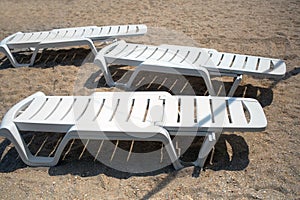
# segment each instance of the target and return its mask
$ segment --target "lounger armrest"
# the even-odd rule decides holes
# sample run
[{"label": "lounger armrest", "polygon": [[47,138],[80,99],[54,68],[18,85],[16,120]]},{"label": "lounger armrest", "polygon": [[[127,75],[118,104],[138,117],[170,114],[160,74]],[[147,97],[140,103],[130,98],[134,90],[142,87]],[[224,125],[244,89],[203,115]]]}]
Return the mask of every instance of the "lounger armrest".
[{"label": "lounger armrest", "polygon": [[11,123],[14,119],[18,113],[20,111],[30,104],[34,98],[41,96],[45,96],[46,95],[42,92],[37,92],[32,95],[22,100],[18,103],[16,104],[10,109],[9,110],[4,117],[1,124],[0,128],[2,128]]}]

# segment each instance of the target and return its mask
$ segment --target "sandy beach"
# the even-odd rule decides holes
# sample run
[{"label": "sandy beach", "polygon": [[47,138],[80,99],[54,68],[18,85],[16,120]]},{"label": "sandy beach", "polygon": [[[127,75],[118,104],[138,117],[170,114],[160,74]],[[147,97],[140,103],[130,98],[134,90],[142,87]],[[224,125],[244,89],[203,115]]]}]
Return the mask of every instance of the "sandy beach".
[{"label": "sandy beach", "polygon": [[[248,97],[257,99],[262,105],[269,124],[264,132],[224,133],[217,144],[212,162],[207,162],[204,170],[199,173],[197,168],[188,167],[176,172],[171,165],[150,173],[135,174],[123,172],[113,169],[97,161],[86,151],[82,153],[84,146],[79,140],[70,149],[69,153],[67,148],[58,165],[53,167],[28,167],[21,160],[12,144],[6,138],[0,138],[0,199],[300,199],[300,135],[300,100],[300,74],[300,2],[296,0],[279,0],[265,1],[261,0],[245,1],[190,0],[184,1],[177,0],[103,1],[99,0],[89,1],[77,0],[47,1],[37,0],[15,1],[1,0],[0,31],[0,40],[18,31],[26,32],[48,30],[55,28],[128,24],[146,24],[149,28],[147,36],[135,38],[124,38],[128,41],[151,44],[175,44],[215,49],[219,51],[277,58],[284,60],[287,67],[286,75],[278,80],[245,76],[235,95],[239,97]],[[90,49],[83,47],[44,50],[39,53],[34,66],[26,68],[13,68],[4,54],[0,53],[0,120],[14,104],[37,91],[41,91],[48,95],[60,95],[89,94],[95,91],[119,91],[119,89],[107,87],[98,67],[89,62]],[[207,95],[202,79],[185,76],[183,81],[177,75],[145,74],[141,73],[135,82],[136,90],[155,90],[168,91],[174,94],[188,94],[192,91],[197,95]],[[25,139],[32,151],[49,155],[59,136],[43,132],[37,137],[33,137],[33,133],[26,133]],[[125,81],[135,68],[128,66],[112,66],[113,80]],[[30,52],[17,52],[16,57],[24,62],[30,59]],[[196,141],[187,157],[189,159],[197,156],[197,144],[202,141]],[[230,87],[231,79],[223,79],[225,88]],[[48,136],[53,138],[48,140],[43,149],[38,149]],[[165,88],[159,85],[167,77]],[[98,44],[97,48],[101,49],[104,44]],[[154,79],[158,84],[149,84]],[[217,80],[213,80],[217,84],[222,84]],[[188,80],[189,88],[185,85]]]}]

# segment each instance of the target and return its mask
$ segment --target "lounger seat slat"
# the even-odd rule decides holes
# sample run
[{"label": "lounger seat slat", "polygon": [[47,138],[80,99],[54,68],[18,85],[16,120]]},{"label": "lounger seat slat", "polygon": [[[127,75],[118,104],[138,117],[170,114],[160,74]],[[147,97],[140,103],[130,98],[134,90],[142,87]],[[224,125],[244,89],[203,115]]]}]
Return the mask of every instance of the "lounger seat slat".
[{"label": "lounger seat slat", "polygon": [[159,48],[159,49],[162,53],[162,55],[156,60],[158,61],[169,62],[174,56],[175,53],[176,55],[176,52],[174,52],[168,49]]},{"label": "lounger seat slat", "polygon": [[41,36],[42,32],[35,32],[37,33],[33,33],[33,34],[29,40],[26,41],[28,42],[37,40],[40,36]]},{"label": "lounger seat slat", "polygon": [[71,110],[72,106],[76,99],[71,97],[69,98],[61,98],[61,102],[60,103],[56,109],[48,118],[49,121],[58,121],[58,122],[62,120],[68,113]]},{"label": "lounger seat slat", "polygon": [[25,35],[25,33],[17,33],[7,42],[11,43],[15,43],[21,40]]},{"label": "lounger seat slat", "polygon": [[250,56],[248,56],[247,59],[247,61],[245,65],[245,69],[249,70],[250,71],[255,71],[258,63],[258,57]]},{"label": "lounger seat slat", "polygon": [[26,110],[18,116],[18,120],[22,121],[23,120],[25,121],[30,119],[32,117],[39,112],[40,108],[41,109],[48,99],[49,98],[43,97],[38,97],[40,98],[35,98]]},{"label": "lounger seat slat", "polygon": [[163,117],[164,113],[163,110],[164,106],[163,104],[163,100],[156,97],[150,99],[149,104],[148,112],[146,116],[146,121],[151,123],[152,122],[161,122],[163,121]]},{"label": "lounger seat slat", "polygon": [[223,100],[225,99],[212,99],[211,102],[212,112],[215,126],[221,127],[224,126],[230,126],[230,124],[226,107],[226,101]]},{"label": "lounger seat slat", "polygon": [[100,110],[105,102],[105,99],[101,98],[97,99],[97,100],[94,98],[90,99],[90,102],[86,110],[82,116],[79,120],[80,121],[94,121],[97,116],[101,111],[102,110]]},{"label": "lounger seat slat", "polygon": [[260,58],[259,67],[258,65],[258,70],[262,72],[268,72],[270,70],[271,60],[264,58]]},{"label": "lounger seat slat", "polygon": [[135,99],[134,106],[131,113],[129,120],[134,122],[135,121],[140,122],[144,122],[145,120],[145,114],[147,113],[147,109],[149,101],[147,97],[145,96],[146,97],[137,98]]},{"label": "lounger seat slat", "polygon": [[243,55],[234,54],[235,58],[233,63],[231,67],[233,69],[242,69],[246,59],[246,57],[247,56]]},{"label": "lounger seat slat", "polygon": [[101,34],[104,35],[106,35],[110,34],[111,27],[107,26],[103,27]]},{"label": "lounger seat slat", "polygon": [[197,123],[202,126],[211,126],[212,122],[211,107],[209,99],[205,98],[196,98],[196,103],[197,119]]},{"label": "lounger seat slat", "polygon": [[112,116],[114,111],[116,108],[118,101],[119,100],[115,98],[113,99],[105,98],[105,101],[100,113],[97,115],[99,116],[97,116],[95,121],[98,123],[100,123],[104,121],[109,121]]},{"label": "lounger seat slat", "polygon": [[195,124],[194,119],[194,98],[186,97],[181,97],[180,100],[180,123],[185,124],[189,124],[191,125]]},{"label": "lounger seat slat", "polygon": [[224,56],[220,64],[218,65],[222,67],[227,67],[227,68],[231,67],[232,62],[234,57],[234,54],[224,54]]},{"label": "lounger seat slat", "polygon": [[150,46],[147,48],[148,49],[144,51],[139,54],[136,58],[139,59],[143,60],[151,58],[151,57],[157,50],[157,48],[155,47]]},{"label": "lounger seat slat", "polygon": [[119,33],[119,26],[112,26],[110,31],[110,35],[111,34],[115,35]]},{"label": "lounger seat slat", "polygon": [[225,54],[219,53],[213,53],[211,56],[211,61],[213,62],[214,66],[218,66],[221,60],[224,55]]},{"label": "lounger seat slat", "polygon": [[128,25],[128,29],[127,33],[132,33],[133,34],[137,32],[138,32],[138,26],[134,25]]},{"label": "lounger seat slat", "polygon": [[55,110],[56,108],[59,104],[61,100],[60,98],[49,98],[44,105],[39,111],[39,112],[34,115],[31,119],[34,120],[44,120],[48,118]]},{"label": "lounger seat slat", "polygon": [[243,107],[241,102],[240,101],[232,100],[228,100],[228,105],[230,114],[232,121],[232,123],[238,125],[236,126],[241,126],[248,123],[245,116]]},{"label": "lounger seat slat", "polygon": [[178,107],[178,100],[176,97],[175,99],[165,98],[165,104],[164,109],[163,122],[173,123],[174,124],[179,122],[177,122],[179,114]]},{"label": "lounger seat slat", "polygon": [[123,57],[129,60],[133,60],[135,59],[146,50],[146,47],[135,45],[129,45],[124,49],[123,50],[123,51],[124,52],[120,51],[122,53],[118,53],[119,58],[123,58]]},{"label": "lounger seat slat", "polygon": [[134,107],[134,101],[133,99],[129,97],[128,100],[121,99],[119,100],[119,104],[116,110],[115,111],[114,117],[111,119],[118,122],[126,122],[129,116],[132,106],[133,105]]},{"label": "lounger seat slat", "polygon": [[87,106],[90,101],[90,98],[84,98],[76,97],[76,100],[73,105],[72,103],[72,108],[70,110],[67,115],[65,115],[62,119],[62,121],[68,123],[76,121],[80,118],[81,115],[83,115],[85,110]]},{"label": "lounger seat slat", "polygon": [[71,30],[66,30],[65,33],[65,38],[72,38],[74,36],[76,29],[69,29]]}]

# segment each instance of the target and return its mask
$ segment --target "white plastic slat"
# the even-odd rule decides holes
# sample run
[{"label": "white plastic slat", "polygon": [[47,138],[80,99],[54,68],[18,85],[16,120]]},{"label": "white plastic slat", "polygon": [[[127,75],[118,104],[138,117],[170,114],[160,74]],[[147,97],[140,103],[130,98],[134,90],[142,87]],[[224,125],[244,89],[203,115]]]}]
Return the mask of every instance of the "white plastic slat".
[{"label": "white plastic slat", "polygon": [[231,67],[231,68],[236,69],[242,69],[245,61],[246,60],[246,56],[244,55],[235,54],[235,59]]},{"label": "white plastic slat", "polygon": [[171,58],[173,59],[169,62],[176,63],[180,63],[184,60],[185,60],[186,55],[187,57],[188,50],[184,49],[181,49],[181,51],[180,49],[174,58]]},{"label": "white plastic slat", "polygon": [[133,52],[129,55],[129,59],[134,59],[139,58],[139,56],[145,52],[149,47],[145,45],[136,45],[134,51],[135,52]]},{"label": "white plastic slat", "polygon": [[198,97],[196,99],[196,108],[197,118],[197,122],[199,126],[210,126],[212,123],[212,119],[211,112],[210,103],[208,98],[204,98]]},{"label": "white plastic slat", "polygon": [[27,120],[39,111],[39,108],[40,110],[46,101],[47,99],[47,97],[43,96],[41,97],[35,98],[22,114],[17,117],[17,119],[18,121]]},{"label": "white plastic slat", "polygon": [[120,98],[119,104],[115,114],[112,120],[119,122],[119,123],[126,122],[128,118],[132,105],[133,101],[133,98]]},{"label": "white plastic slat", "polygon": [[169,123],[170,123],[172,124],[177,123],[178,115],[178,100],[175,96],[174,98],[166,98],[165,101],[164,118],[164,122],[168,124]]},{"label": "white plastic slat", "polygon": [[157,49],[157,47],[152,46],[148,46],[147,50],[142,53],[143,54],[138,55],[137,59],[143,60],[147,60],[145,59],[150,58]]},{"label": "white plastic slat", "polygon": [[134,107],[133,108],[130,116],[129,121],[136,122],[142,122],[144,119],[146,111],[148,100],[147,96],[145,94],[145,97],[140,97],[135,99]]},{"label": "white plastic slat", "polygon": [[181,124],[193,124],[194,122],[194,98],[192,97],[180,97],[181,101],[180,106],[180,120]]},{"label": "white plastic slat", "polygon": [[110,35],[117,35],[119,32],[119,26],[112,26],[110,31]]},{"label": "white plastic slat", "polygon": [[125,59],[129,54],[133,53],[133,52],[137,47],[137,45],[132,44],[128,44],[126,48],[122,48],[122,49],[120,48],[118,52],[116,51],[114,51],[118,54],[115,55],[116,57]]},{"label": "white plastic slat", "polygon": [[120,36],[121,35],[126,34],[127,30],[127,26],[123,25],[118,27],[120,28],[119,31]]},{"label": "white plastic slat", "polygon": [[25,33],[18,33],[17,35],[8,42],[8,44],[13,43],[15,43],[22,39],[25,35]]},{"label": "white plastic slat", "polygon": [[44,120],[48,117],[54,112],[54,110],[58,105],[60,101],[60,98],[54,98],[56,97],[52,98],[54,97],[48,99],[48,100],[41,110],[39,110],[39,111],[35,116],[30,119],[33,120]]},{"label": "white plastic slat", "polygon": [[150,57],[149,58],[149,59],[158,60],[160,59],[158,58],[161,58],[165,52],[165,50],[160,48],[157,48],[153,54],[152,53]]},{"label": "white plastic slat", "polygon": [[271,73],[275,73],[274,74],[276,73],[280,75],[280,74],[284,74],[285,72],[285,68],[286,68],[285,64],[282,60],[276,59],[270,59],[272,64],[273,64],[273,67],[275,68],[273,68]]},{"label": "white plastic slat", "polygon": [[105,52],[105,57],[110,57],[115,58],[118,54],[122,52],[123,50],[124,49],[128,47],[128,43],[127,45],[124,41],[124,43],[118,43],[118,45],[114,46],[114,48],[108,52]]},{"label": "white plastic slat", "polygon": [[271,60],[267,58],[260,58],[259,67],[258,65],[258,70],[262,72],[268,72],[266,71],[270,70]]},{"label": "white plastic slat", "polygon": [[176,54],[177,52],[178,54],[177,50],[169,49],[168,48],[166,53],[165,51],[164,53],[160,59],[159,60],[159,61],[168,62],[172,59],[173,59],[173,58]]},{"label": "white plastic slat", "polygon": [[214,52],[211,52],[211,56],[210,60],[212,61],[215,66],[220,62],[222,55],[222,53],[216,51],[212,51]]},{"label": "white plastic slat", "polygon": [[86,109],[86,110],[80,119],[80,121],[90,122],[94,120],[102,106],[103,102],[103,98],[91,98],[91,100],[87,108]]},{"label": "white plastic slat", "polygon": [[246,120],[242,104],[240,100],[233,99],[229,99],[228,101],[228,105],[231,118],[232,122],[235,126],[242,126],[247,124],[247,120]]},{"label": "white plastic slat", "polygon": [[258,61],[258,57],[250,56],[248,56],[247,63],[246,61],[245,69],[250,70],[256,70],[257,63]]},{"label": "white plastic slat", "polygon": [[99,31],[100,33],[101,28],[99,27],[92,27],[91,30],[90,37],[93,37],[98,36]]},{"label": "white plastic slat", "polygon": [[51,31],[50,33],[45,39],[49,41],[50,40],[52,40],[56,38],[59,32],[57,31]]},{"label": "white plastic slat", "polygon": [[212,98],[211,103],[212,103],[212,107],[214,120],[214,126],[221,127],[230,125],[229,124],[229,120],[227,111],[226,106],[226,101],[223,99],[218,98],[216,99]]},{"label": "white plastic slat", "polygon": [[91,36],[93,29],[92,27],[87,27],[85,30],[84,35],[83,33],[83,37],[87,37]]},{"label": "white plastic slat", "polygon": [[61,119],[66,115],[68,111],[70,111],[72,105],[73,105],[75,98],[71,97],[62,97],[62,100],[55,111],[50,115],[52,116],[49,116],[48,120],[53,121],[57,121]]},{"label": "white plastic slat", "polygon": [[42,32],[35,32],[32,36],[27,42],[36,42],[40,40],[40,36],[44,33]]},{"label": "white plastic slat", "polygon": [[150,100],[148,112],[146,117],[146,121],[151,122],[161,122],[163,119],[164,110],[163,109],[163,100],[158,98],[158,96],[155,97],[155,96],[150,99]]},{"label": "white plastic slat", "polygon": [[76,30],[76,31],[74,35],[73,34],[73,38],[83,37],[82,36],[85,30],[84,28],[79,28],[77,29]]},{"label": "white plastic slat", "polygon": [[104,97],[105,99],[105,101],[101,111],[98,116],[97,115],[96,121],[100,123],[105,121],[109,121],[112,116],[114,111],[116,108],[118,102],[118,98],[116,97],[113,98],[112,96],[108,97]]},{"label": "white plastic slat", "polygon": [[135,25],[129,25],[128,28],[128,32],[129,34],[133,34],[137,33],[137,26]]},{"label": "white plastic slat", "polygon": [[43,33],[37,38],[39,41],[45,40],[43,39],[47,38],[50,33],[49,31],[45,32],[41,32]]},{"label": "white plastic slat", "polygon": [[192,50],[190,51],[189,52],[188,57],[186,59],[187,61],[192,63],[193,64],[194,62],[195,64],[198,58],[199,57],[201,56],[199,54],[202,52],[198,51]]},{"label": "white plastic slat", "polygon": [[203,65],[207,64],[207,62],[210,58],[209,54],[205,51],[204,50],[198,51],[198,54],[199,56],[196,62],[194,63],[199,66],[203,66]]},{"label": "white plastic slat", "polygon": [[108,35],[110,31],[111,27],[109,26],[105,26],[103,27],[102,28],[101,35]]},{"label": "white plastic slat", "polygon": [[224,55],[224,56],[219,66],[222,67],[227,68],[231,67],[234,55],[234,54],[227,53],[225,54]]},{"label": "white plastic slat", "polygon": [[66,35],[65,36],[66,38],[70,38],[70,37],[74,36],[74,35],[76,31],[75,29],[69,29],[71,30],[66,30]]},{"label": "white plastic slat", "polygon": [[67,33],[67,31],[65,30],[59,30],[57,35],[56,35],[54,39],[56,40],[60,40],[65,38],[65,36]]},{"label": "white plastic slat", "polygon": [[[254,128],[261,128],[266,126],[267,125],[267,121],[265,116],[263,110],[258,101],[251,99],[245,99],[244,98],[243,103],[245,107],[249,113],[250,117],[249,115],[250,120],[249,118],[248,129],[249,127]],[[246,127],[247,127],[247,125],[243,126]]]},{"label": "white plastic slat", "polygon": [[80,97],[76,97],[75,96],[76,100],[73,105],[70,111],[62,120],[66,123],[74,123],[83,113],[84,109],[86,109],[86,106],[89,100],[89,98]]},{"label": "white plastic slat", "polygon": [[25,42],[29,40],[33,35],[33,33],[25,33],[24,37],[18,42],[24,41]]}]

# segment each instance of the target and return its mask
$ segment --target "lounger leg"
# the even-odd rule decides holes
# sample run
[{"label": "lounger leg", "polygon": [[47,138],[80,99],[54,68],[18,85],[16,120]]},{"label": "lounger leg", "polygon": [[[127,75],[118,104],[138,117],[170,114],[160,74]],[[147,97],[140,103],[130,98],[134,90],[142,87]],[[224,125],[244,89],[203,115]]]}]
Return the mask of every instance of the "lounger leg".
[{"label": "lounger leg", "polygon": [[86,40],[91,49],[91,50],[94,55],[95,56],[96,56],[98,52],[97,49],[94,44],[92,40],[87,38],[86,39]]},{"label": "lounger leg", "polygon": [[213,87],[213,84],[212,84],[210,75],[207,69],[203,67],[199,67],[198,72],[202,78],[203,78],[209,93],[212,96],[216,96],[216,93]]},{"label": "lounger leg", "polygon": [[169,134],[167,130],[162,128],[160,133],[163,137],[163,142],[170,158],[172,162],[175,169],[178,170],[182,168],[183,167],[180,162],[175,149]]},{"label": "lounger leg", "polygon": [[9,48],[5,45],[0,45],[0,51],[2,51],[8,58],[13,66],[13,67],[17,68],[20,67],[27,67],[31,65],[29,64],[21,64],[17,62],[17,61],[12,54]]},{"label": "lounger leg", "polygon": [[43,166],[48,165],[48,166],[53,162],[53,158],[49,157],[43,157],[33,156],[29,150],[27,146],[21,137],[17,128],[14,124],[6,124],[4,128],[3,126],[0,130],[0,136],[3,136],[7,138],[13,143],[23,162],[28,165],[33,166]]},{"label": "lounger leg", "polygon": [[[173,165],[176,170],[177,170],[183,167],[180,162],[177,155],[171,139],[169,134],[167,130],[161,127],[150,130],[148,129],[141,132],[135,132],[133,133],[129,131],[131,133],[124,136],[124,131],[126,132],[128,131],[123,130],[122,132],[118,132],[106,134],[100,131],[101,132],[87,131],[88,132],[84,131],[77,132],[76,127],[73,128],[72,127],[68,133],[67,133],[57,149],[54,159],[56,163],[57,163],[61,154],[63,150],[63,149],[70,139],[80,139],[103,140],[124,140],[147,141],[158,141],[163,142],[164,145]],[[146,135],[150,135],[152,136],[146,137],[142,137],[140,136],[144,133],[148,134]]]},{"label": "lounger leg", "polygon": [[99,53],[96,57],[94,61],[94,63],[98,66],[99,66],[103,73],[105,79],[108,86],[112,87],[116,85],[117,84],[113,81],[110,71],[109,72],[108,67],[105,60],[104,56]]},{"label": "lounger leg", "polygon": [[198,156],[197,160],[194,163],[194,165],[203,168],[204,165],[208,155],[217,142],[220,135],[221,134],[217,133],[211,132],[213,133],[208,133],[208,134],[205,138],[200,150]]},{"label": "lounger leg", "polygon": [[30,60],[30,62],[29,66],[32,66],[34,63],[36,57],[39,50],[39,47],[36,47],[33,52],[33,54]]},{"label": "lounger leg", "polygon": [[139,72],[143,70],[143,68],[141,65],[140,67],[138,66],[134,71],[129,80],[126,84],[125,87],[127,90],[131,89],[132,84],[134,80],[138,74]]},{"label": "lounger leg", "polygon": [[232,86],[228,94],[228,97],[232,97],[234,94],[237,88],[241,82],[242,80],[242,75],[238,75],[238,76],[234,78],[234,81]]}]

